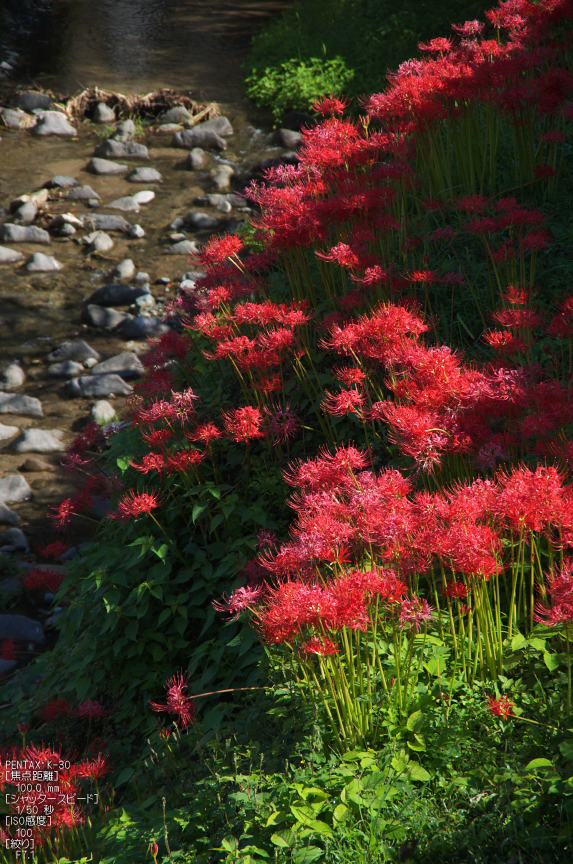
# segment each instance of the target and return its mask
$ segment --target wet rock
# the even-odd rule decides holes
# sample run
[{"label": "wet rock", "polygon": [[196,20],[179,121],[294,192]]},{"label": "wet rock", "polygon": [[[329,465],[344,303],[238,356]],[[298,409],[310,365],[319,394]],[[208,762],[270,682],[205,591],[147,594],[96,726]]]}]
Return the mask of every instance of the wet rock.
[{"label": "wet rock", "polygon": [[12,106],[27,112],[31,112],[38,109],[49,110],[52,104],[52,98],[47,94],[35,91],[27,91],[29,92],[20,93],[14,96],[11,101]]},{"label": "wet rock", "polygon": [[189,153],[183,164],[183,167],[189,170],[200,170],[205,167],[208,161],[207,155],[203,149],[199,147],[194,147]]},{"label": "wet rock", "polygon": [[116,175],[128,171],[128,166],[123,164],[118,163],[111,160],[94,157],[93,156],[88,163],[85,170],[98,175]]},{"label": "wet rock", "polygon": [[99,288],[89,297],[87,302],[91,304],[96,304],[100,306],[116,306],[129,305],[134,302],[137,297],[150,292],[142,286],[131,286],[127,284],[119,283],[110,283]]},{"label": "wet rock", "polygon": [[211,176],[213,182],[216,188],[221,191],[227,189],[230,185],[231,179],[235,174],[235,169],[230,165],[222,164],[213,169]]},{"label": "wet rock", "polygon": [[21,260],[25,257],[22,253],[4,246],[0,246],[0,264],[14,263]]},{"label": "wet rock", "polygon": [[58,469],[53,465],[37,457],[28,457],[25,461],[19,468],[19,470],[32,473],[37,472],[43,472],[56,473]]},{"label": "wet rock", "polygon": [[50,244],[50,236],[48,232],[35,226],[24,226],[7,223],[0,228],[0,238],[9,242],[20,243],[32,243],[46,245]]},{"label": "wet rock", "polygon": [[62,379],[68,379],[83,374],[84,370],[84,366],[71,360],[68,360],[58,363],[51,364],[48,368],[48,374],[52,377]]},{"label": "wet rock", "polygon": [[63,175],[56,175],[45,183],[44,187],[48,189],[55,188],[60,188],[64,189],[72,187],[78,185],[78,181],[76,179]]},{"label": "wet rock", "polygon": [[5,525],[14,525],[18,523],[21,518],[14,512],[5,504],[0,500],[0,524]]},{"label": "wet rock", "polygon": [[219,116],[203,122],[196,128],[204,131],[207,130],[216,132],[219,136],[226,137],[232,136],[234,132],[232,125],[227,117],[223,116]]},{"label": "wet rock", "polygon": [[171,146],[187,149],[198,147],[209,149],[226,150],[227,146],[223,138],[213,130],[209,129],[203,129],[199,126],[179,132],[175,133]]},{"label": "wet rock", "polygon": [[99,144],[95,149],[94,156],[98,157],[115,159],[118,158],[134,158],[149,159],[149,155],[147,147],[141,144],[131,141],[122,142],[115,140],[109,140]]},{"label": "wet rock", "polygon": [[140,212],[140,207],[139,205],[133,196],[126,196],[115,200],[106,205],[107,208],[118,209],[125,212]]},{"label": "wet rock", "polygon": [[68,120],[64,114],[57,111],[48,111],[39,117],[37,124],[32,129],[32,134],[39,136],[49,136],[53,135],[63,137],[70,137],[77,136],[77,130]]},{"label": "wet rock", "polygon": [[11,445],[11,449],[18,453],[46,453],[59,452],[64,449],[62,438],[64,433],[60,430],[50,430],[52,431],[31,428],[24,431],[21,434]]},{"label": "wet rock", "polygon": [[77,229],[72,225],[68,223],[66,223],[61,226],[61,228],[56,232],[58,237],[59,236],[66,238],[71,238],[77,233]]},{"label": "wet rock", "polygon": [[73,396],[87,398],[92,398],[113,396],[120,395],[120,396],[129,395],[133,388],[128,384],[118,374],[102,374],[104,375],[86,376],[71,380],[67,386],[68,392]]},{"label": "wet rock", "polygon": [[135,266],[132,259],[128,258],[120,262],[112,272],[112,279],[115,281],[128,281],[133,278],[135,271]]},{"label": "wet rock", "polygon": [[155,199],[155,192],[152,190],[142,190],[135,193],[132,197],[135,202],[139,205],[144,205],[149,203]]},{"label": "wet rock", "polygon": [[29,552],[29,544],[25,534],[20,528],[13,527],[4,531],[0,537],[0,541],[3,545],[12,547],[14,551],[18,551]]},{"label": "wet rock", "polygon": [[52,219],[49,225],[49,230],[54,231],[61,232],[62,228],[67,225],[76,229],[83,228],[83,219],[80,219],[72,213],[67,213],[63,214],[59,214]]},{"label": "wet rock", "polygon": [[121,216],[117,215],[99,214],[95,214],[84,217],[84,225],[89,228],[97,230],[116,232],[128,232],[131,227],[130,223]]},{"label": "wet rock", "polygon": [[155,298],[150,294],[145,294],[135,300],[135,304],[130,308],[137,313],[154,308],[156,304]]},{"label": "wet rock", "polygon": [[290,129],[282,128],[277,131],[276,136],[277,143],[281,146],[289,150],[294,150],[301,144],[303,137],[301,132],[292,130]]},{"label": "wet rock", "polygon": [[42,405],[39,399],[30,396],[19,394],[9,394],[0,392],[0,414],[14,414],[20,416],[26,416],[35,418],[39,418],[43,417],[43,412]]},{"label": "wet rock", "polygon": [[22,475],[12,474],[0,480],[0,501],[4,503],[15,503],[29,499],[33,495],[32,490],[26,480]]},{"label": "wet rock", "polygon": [[27,113],[19,109],[9,108],[5,107],[5,108],[0,109],[0,116],[4,125],[8,128],[13,129],[22,129],[29,128],[37,122],[35,118],[31,118]]},{"label": "wet rock", "polygon": [[220,209],[223,204],[228,204],[232,207],[244,207],[246,202],[244,198],[235,193],[228,193],[224,194],[218,193],[211,193],[197,197],[194,201],[195,204],[211,206]]},{"label": "wet rock", "polygon": [[96,105],[92,119],[94,123],[103,124],[115,122],[116,119],[115,110],[104,102],[101,102]]},{"label": "wet rock", "polygon": [[34,222],[37,214],[37,207],[31,200],[22,204],[17,208],[12,217],[15,224],[28,225]]},{"label": "wet rock", "polygon": [[99,362],[101,355],[87,343],[82,339],[76,339],[64,343],[49,354],[47,358],[48,362],[59,362],[71,360],[80,363],[92,358]]},{"label": "wet rock", "polygon": [[[94,304],[90,304],[82,311],[82,320],[89,325],[95,327],[105,329],[113,329],[125,320],[131,317],[126,313],[120,312],[114,309],[110,309]],[[1,402],[0,404],[0,412],[1,410]]]},{"label": "wet rock", "polygon": [[91,414],[93,421],[99,425],[103,426],[114,421],[116,417],[116,411],[109,401],[100,400],[94,404],[91,409]]},{"label": "wet rock", "polygon": [[8,440],[18,433],[20,432],[19,427],[13,426],[7,426],[0,423],[0,441]]},{"label": "wet rock", "polygon": [[135,239],[140,239],[146,236],[143,228],[138,224],[130,226],[127,232],[129,237]]},{"label": "wet rock", "polygon": [[84,200],[99,199],[101,196],[88,185],[72,187],[66,194],[66,200]]},{"label": "wet rock", "polygon": [[150,281],[150,276],[147,272],[141,271],[136,274],[135,279],[137,282],[142,283],[149,283]]},{"label": "wet rock", "polygon": [[198,244],[192,241],[185,239],[187,240],[181,240],[175,243],[167,250],[166,254],[179,255],[185,255],[187,256],[197,254],[200,250]]},{"label": "wet rock", "polygon": [[159,171],[153,168],[147,167],[138,167],[129,173],[126,178],[129,182],[138,183],[146,183],[163,182],[163,178]]},{"label": "wet rock", "polygon": [[36,644],[45,644],[45,635],[42,625],[38,622],[26,616],[21,615],[3,614],[0,617],[0,640],[5,640],[12,639],[18,642],[32,642]]},{"label": "wet rock", "polygon": [[93,358],[88,358],[83,364],[83,365],[86,369],[90,369],[94,366],[97,365],[97,361]]},{"label": "wet rock", "polygon": [[209,230],[216,230],[220,224],[220,220],[203,212],[195,211],[191,211],[187,216],[185,220],[185,227],[192,231]]},{"label": "wet rock", "polygon": [[99,375],[112,373],[120,375],[124,379],[141,377],[144,371],[144,367],[138,356],[133,352],[126,352],[114,356],[94,366],[91,370],[91,375]]},{"label": "wet rock", "polygon": [[130,142],[135,136],[136,132],[136,128],[133,120],[129,119],[119,124],[112,138],[112,140],[119,142]]},{"label": "wet rock", "polygon": [[6,660],[0,657],[0,677],[6,675],[11,671],[17,666],[17,660],[13,659],[14,660]]},{"label": "wet rock", "polygon": [[185,219],[178,217],[171,223],[169,227],[174,231],[179,231],[184,228],[185,224]]},{"label": "wet rock", "polygon": [[172,123],[181,123],[192,120],[192,116],[188,109],[183,106],[174,106],[163,113],[157,118],[159,122],[167,124]]},{"label": "wet rock", "polygon": [[175,123],[169,123],[165,124],[162,124],[155,129],[156,134],[172,134],[178,131],[182,131],[182,125]]},{"label": "wet rock", "polygon": [[84,240],[87,244],[88,252],[94,252],[105,253],[111,250],[114,245],[114,241],[108,234],[103,231],[97,231],[91,233],[84,238]]},{"label": "wet rock", "polygon": [[128,319],[118,326],[115,332],[123,338],[127,340],[140,340],[156,336],[163,332],[168,332],[170,328],[161,322],[159,318],[140,315],[136,317]]},{"label": "wet rock", "polygon": [[0,389],[5,390],[13,390],[23,385],[26,379],[26,375],[19,361],[14,361],[5,368],[0,375]]},{"label": "wet rock", "polygon": [[34,253],[27,262],[25,266],[25,269],[30,272],[56,272],[62,270],[64,265],[54,257],[40,253]]}]

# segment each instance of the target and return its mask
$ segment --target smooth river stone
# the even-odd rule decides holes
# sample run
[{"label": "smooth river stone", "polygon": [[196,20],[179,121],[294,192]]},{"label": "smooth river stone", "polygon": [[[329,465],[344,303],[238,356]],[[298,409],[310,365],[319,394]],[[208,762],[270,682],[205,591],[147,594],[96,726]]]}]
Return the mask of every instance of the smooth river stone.
[{"label": "smooth river stone", "polygon": [[129,182],[138,183],[145,183],[162,182],[163,178],[159,171],[150,167],[140,167],[131,171],[126,178]]},{"label": "smooth river stone", "polygon": [[74,361],[78,363],[82,363],[89,359],[94,359],[98,362],[102,356],[82,339],[76,339],[64,343],[55,349],[48,355],[47,360],[52,363],[67,361]]},{"label": "smooth river stone", "polygon": [[48,111],[39,117],[38,123],[32,128],[32,134],[39,136],[48,136],[53,135],[57,136],[72,137],[77,135],[77,129],[71,125],[64,114],[56,111]]},{"label": "smooth river stone", "polygon": [[20,261],[25,257],[23,253],[9,248],[4,246],[0,246],[0,264],[4,264],[13,263]]},{"label": "smooth river stone", "polygon": [[20,431],[19,427],[13,426],[7,426],[0,423],[0,441],[8,440],[16,435]]},{"label": "smooth river stone", "polygon": [[34,253],[25,265],[25,269],[29,272],[57,272],[63,269],[63,264],[54,257],[40,253]]},{"label": "smooth river stone", "polygon": [[120,396],[129,395],[133,390],[132,386],[128,384],[118,374],[105,374],[91,377],[86,376],[71,380],[67,385],[68,391],[72,396],[88,398],[95,398],[113,396]]},{"label": "smooth river stone", "polygon": [[4,503],[15,503],[29,499],[33,495],[32,490],[25,478],[21,475],[12,474],[0,480],[0,500]]},{"label": "smooth river stone", "polygon": [[128,171],[128,166],[109,160],[96,157],[93,157],[87,165],[86,170],[99,175],[116,175]]},{"label": "smooth river stone", "polygon": [[12,414],[37,418],[43,417],[43,412],[42,405],[39,399],[25,395],[19,394],[9,394],[0,392],[0,414]]},{"label": "smooth river stone", "polygon": [[113,373],[120,375],[123,378],[134,378],[141,377],[144,372],[144,367],[138,356],[133,352],[126,352],[114,356],[98,364],[91,369],[91,375],[99,375]]},{"label": "smooth river stone", "polygon": [[26,616],[21,615],[3,614],[0,617],[0,640],[7,640],[12,639],[19,642],[32,642],[38,644],[44,644],[46,640],[42,625],[38,622]]},{"label": "smooth river stone", "polygon": [[35,243],[45,245],[51,244],[50,236],[48,232],[35,226],[24,226],[7,223],[0,228],[0,235],[1,239],[11,242],[18,243]]},{"label": "smooth river stone", "polygon": [[61,439],[64,433],[59,430],[45,430],[32,428],[24,431],[11,445],[11,449],[18,453],[46,453],[59,452],[65,449]]}]

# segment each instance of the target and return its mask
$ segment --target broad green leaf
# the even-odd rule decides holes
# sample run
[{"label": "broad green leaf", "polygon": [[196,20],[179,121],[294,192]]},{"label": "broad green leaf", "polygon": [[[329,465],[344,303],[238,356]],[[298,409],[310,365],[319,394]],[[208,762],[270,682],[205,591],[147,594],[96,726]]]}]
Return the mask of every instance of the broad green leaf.
[{"label": "broad green leaf", "polygon": [[424,719],[422,711],[418,710],[411,714],[407,721],[407,729],[412,732],[419,732],[422,730]]},{"label": "broad green leaf", "polygon": [[534,771],[538,769],[545,768],[554,768],[553,764],[550,760],[541,757],[536,759],[531,760],[525,768],[526,771]]},{"label": "broad green leaf", "polygon": [[203,512],[208,509],[207,505],[196,504],[193,508],[192,513],[192,520],[194,524],[196,521]]},{"label": "broad green leaf", "polygon": [[296,838],[295,832],[291,829],[288,829],[283,831],[272,834],[270,839],[274,845],[280,848],[291,848]]},{"label": "broad green leaf", "polygon": [[335,809],[333,813],[333,817],[335,822],[339,823],[345,821],[348,817],[349,813],[349,809],[343,804],[339,804]]},{"label": "broad green leaf", "polygon": [[560,751],[566,760],[573,761],[573,739],[567,739],[559,745]]},{"label": "broad green leaf", "polygon": [[132,779],[132,778],[135,773],[135,768],[127,767],[120,774],[118,778],[114,782],[114,786],[122,785]]},{"label": "broad green leaf", "polygon": [[560,663],[558,656],[555,654],[551,654],[545,651],[544,656],[544,661],[547,667],[551,671],[555,671],[559,667]]},{"label": "broad green leaf", "polygon": [[408,774],[410,779],[414,781],[426,782],[430,780],[431,776],[419,763],[414,761],[410,761],[408,765]]},{"label": "broad green leaf", "polygon": [[519,633],[512,637],[511,646],[513,651],[519,650],[523,648],[528,644],[528,639],[520,633]]},{"label": "broad green leaf", "polygon": [[332,828],[325,823],[319,820],[313,818],[305,813],[311,808],[303,808],[292,805],[290,807],[292,813],[298,821],[307,827],[318,833],[325,834],[332,834],[333,832]]},{"label": "broad green leaf", "polygon": [[292,860],[293,864],[310,864],[319,858],[324,857],[324,850],[318,847],[310,846],[305,848],[296,850],[292,853]]},{"label": "broad green leaf", "polygon": [[267,827],[279,824],[286,818],[286,812],[278,810],[271,813],[266,822],[266,827]]}]

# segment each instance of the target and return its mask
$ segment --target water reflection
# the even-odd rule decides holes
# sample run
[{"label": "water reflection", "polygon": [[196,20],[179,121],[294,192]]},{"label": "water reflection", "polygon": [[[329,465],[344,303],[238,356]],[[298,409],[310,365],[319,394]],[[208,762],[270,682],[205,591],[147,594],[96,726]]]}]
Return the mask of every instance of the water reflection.
[{"label": "water reflection", "polygon": [[101,35],[101,40],[105,48],[106,58],[111,68],[121,79],[135,79],[145,76],[149,68],[155,41],[168,19],[165,0],[99,0],[97,18]]}]

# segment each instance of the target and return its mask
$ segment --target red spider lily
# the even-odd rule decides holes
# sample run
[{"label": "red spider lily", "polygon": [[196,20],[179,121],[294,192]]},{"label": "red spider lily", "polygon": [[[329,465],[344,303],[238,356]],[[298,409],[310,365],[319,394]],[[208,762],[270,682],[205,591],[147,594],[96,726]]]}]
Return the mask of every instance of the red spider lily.
[{"label": "red spider lily", "polygon": [[89,700],[79,705],[75,712],[76,716],[80,718],[97,719],[101,719],[110,713],[100,702],[93,700]]},{"label": "red spider lily", "polygon": [[265,433],[261,428],[263,418],[259,409],[249,406],[226,412],[222,412],[222,416],[226,432],[229,437],[236,442],[246,442],[252,439],[264,437]]},{"label": "red spider lily", "polygon": [[505,696],[498,699],[494,697],[490,697],[488,701],[489,709],[492,715],[503,717],[506,721],[510,716],[514,715],[514,709],[515,705],[513,701],[507,697]]},{"label": "red spider lily", "polygon": [[74,515],[73,503],[71,497],[63,500],[53,515],[49,513],[49,517],[55,522],[56,527],[61,528],[68,524],[71,520],[72,515]]},{"label": "red spider lily", "polygon": [[340,647],[332,640],[326,637],[322,638],[316,637],[312,637],[301,646],[300,651],[303,652],[325,656],[331,656],[340,652]]},{"label": "red spider lily", "polygon": [[96,759],[82,763],[78,766],[70,769],[70,773],[74,776],[98,780],[103,778],[113,770],[108,763],[108,757],[104,756],[99,753]]},{"label": "red spider lily", "polygon": [[414,595],[411,599],[406,599],[402,601],[400,613],[400,625],[403,629],[408,625],[412,627],[418,632],[432,620],[435,618],[434,611],[427,601]]},{"label": "red spider lily", "polygon": [[270,408],[266,407],[264,411],[267,415],[269,419],[268,423],[269,433],[276,438],[275,444],[286,441],[295,437],[299,433],[301,424],[296,414],[290,410],[290,405],[287,404],[284,410],[276,407]]},{"label": "red spider lily", "polygon": [[144,440],[152,447],[162,447],[166,442],[174,437],[174,432],[169,429],[154,429],[150,430],[141,430],[141,434]]},{"label": "red spider lily", "polygon": [[352,102],[351,99],[342,100],[342,99],[335,97],[331,94],[330,96],[325,98],[321,101],[312,103],[313,110],[325,116],[329,115],[333,117],[336,115],[342,115]]},{"label": "red spider lily", "polygon": [[448,597],[452,599],[466,599],[468,595],[467,587],[464,583],[460,582],[453,582],[447,584],[444,588],[444,594]]},{"label": "red spider lily", "polygon": [[39,549],[38,551],[40,555],[45,558],[49,558],[53,560],[57,560],[71,548],[70,546],[60,541],[56,541],[48,545]]},{"label": "red spider lily", "polygon": [[138,493],[131,491],[120,500],[116,513],[108,514],[109,518],[118,519],[124,521],[142,515],[151,513],[155,509],[163,505],[157,493]]},{"label": "red spider lily", "polygon": [[155,453],[149,453],[143,457],[141,465],[131,461],[129,464],[141,473],[146,474],[150,473],[152,471],[156,471],[160,473],[165,467],[165,456]]},{"label": "red spider lily", "polygon": [[28,590],[34,590],[38,588],[48,588],[52,592],[57,592],[61,586],[66,576],[66,574],[51,568],[32,568],[26,576],[20,576],[20,583]]},{"label": "red spider lily", "polygon": [[171,714],[175,714],[185,729],[189,724],[194,724],[197,713],[197,707],[195,701],[183,692],[188,689],[189,684],[187,675],[181,671],[173,676],[167,681],[166,688],[168,690],[167,705],[162,705],[152,702],[150,702],[153,711],[167,711]]},{"label": "red spider lily", "polygon": [[57,700],[53,700],[45,706],[43,707],[41,715],[43,718],[49,721],[65,716],[74,716],[75,710],[68,702],[66,699],[61,699]]},{"label": "red spider lily", "polygon": [[337,416],[342,416],[348,413],[352,413],[361,414],[361,410],[366,402],[366,398],[364,394],[358,390],[352,389],[342,391],[338,394],[332,394],[327,390],[325,391],[326,395],[321,404],[321,409],[325,412]]},{"label": "red spider lily", "polygon": [[16,643],[13,639],[2,640],[2,647],[0,656],[5,660],[9,661],[17,659],[19,652],[18,647]]},{"label": "red spider lily", "polygon": [[190,467],[197,467],[205,459],[205,453],[198,450],[183,450],[168,457],[167,462],[167,473],[187,471]]},{"label": "red spider lily", "polygon": [[547,591],[551,600],[551,607],[538,602],[536,606],[535,620],[550,626],[568,625],[573,624],[573,562],[569,560],[564,562],[558,574],[550,574],[547,579]]},{"label": "red spider lily", "polygon": [[226,612],[231,614],[230,621],[238,620],[243,611],[252,607],[264,594],[264,587],[259,587],[255,588],[251,587],[242,587],[233,592],[228,598],[227,594],[223,596],[223,602],[213,601],[212,605],[215,610],[219,612]]},{"label": "red spider lily", "polygon": [[214,265],[223,263],[230,258],[237,255],[244,248],[244,244],[241,238],[233,234],[229,234],[223,237],[217,237],[211,238],[209,242],[203,249],[198,257],[202,266],[208,267]]}]

